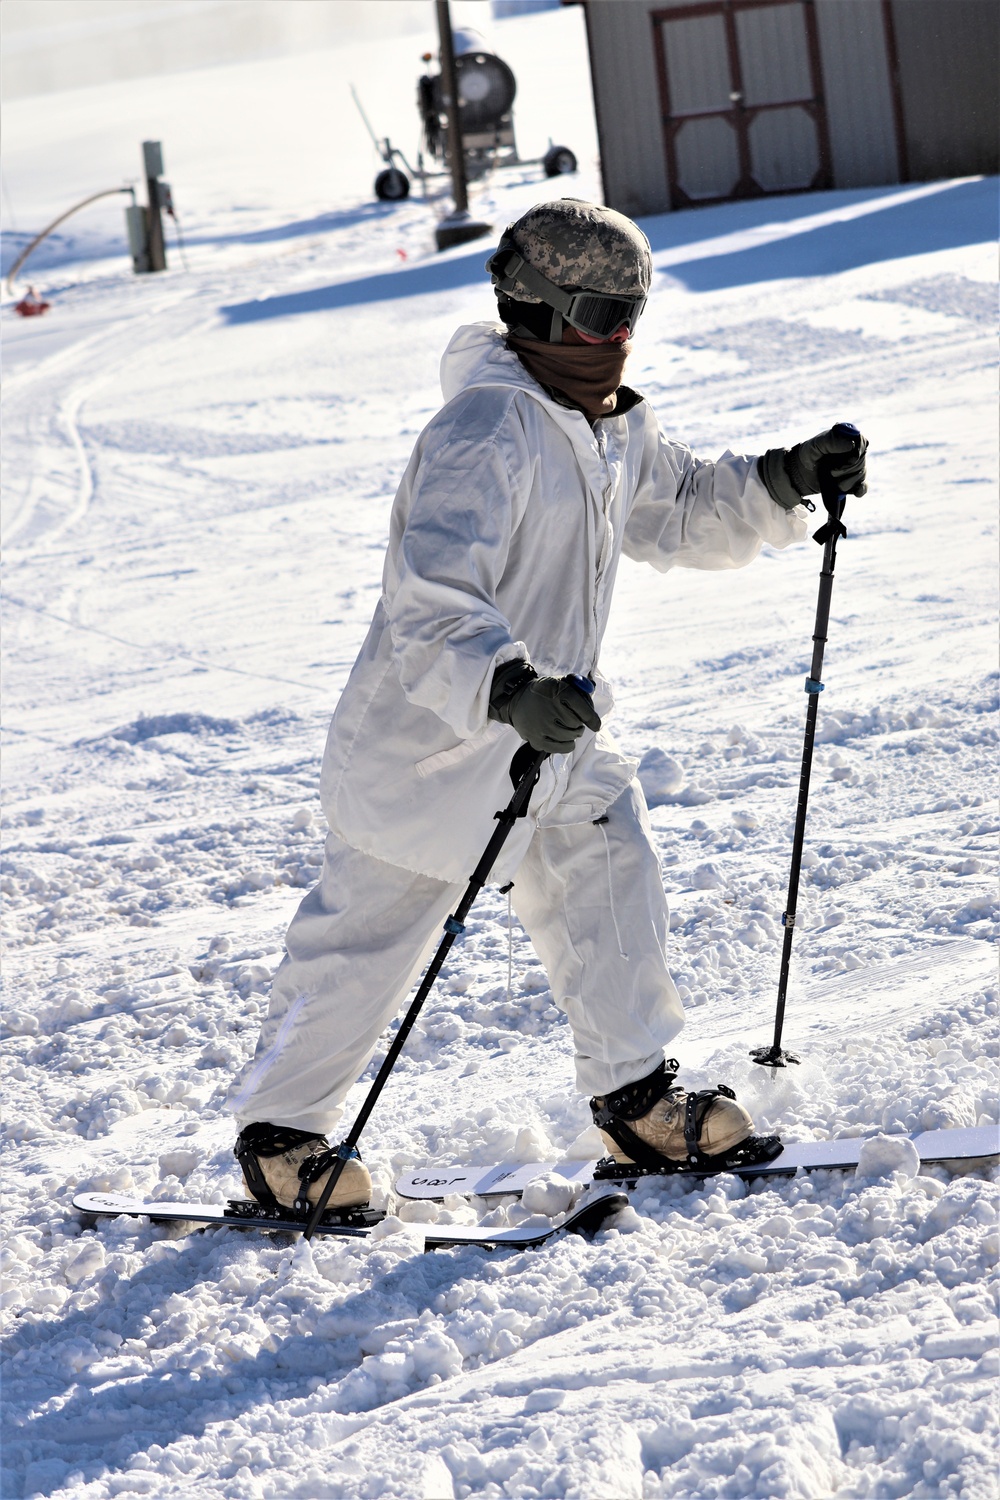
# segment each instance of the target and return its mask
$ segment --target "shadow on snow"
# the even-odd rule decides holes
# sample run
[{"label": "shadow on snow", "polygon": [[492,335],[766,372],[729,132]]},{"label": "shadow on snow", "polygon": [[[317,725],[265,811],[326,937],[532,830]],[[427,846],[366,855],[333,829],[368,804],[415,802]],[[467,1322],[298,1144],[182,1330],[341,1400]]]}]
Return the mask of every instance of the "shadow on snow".
[{"label": "shadow on snow", "polygon": [[[68,1473],[97,1466],[105,1472],[127,1468],[130,1458],[156,1444],[165,1447],[186,1437],[199,1439],[212,1424],[240,1419],[254,1403],[267,1407],[311,1396],[316,1376],[333,1386],[359,1367],[364,1356],[353,1328],[371,1328],[399,1318],[414,1320],[452,1283],[474,1274],[484,1255],[479,1248],[421,1256],[417,1275],[411,1259],[377,1277],[368,1288],[348,1294],[331,1309],[346,1327],[340,1335],[290,1333],[275,1341],[277,1347],[235,1360],[222,1370],[188,1369],[191,1346],[182,1339],[152,1351],[153,1367],[147,1373],[89,1377],[59,1360],[62,1346],[99,1343],[102,1329],[111,1328],[126,1340],[153,1337],[164,1320],[163,1304],[172,1296],[189,1294],[203,1278],[223,1276],[230,1250],[217,1260],[209,1237],[196,1234],[169,1269],[160,1261],[104,1290],[100,1305],[16,1329],[4,1342],[8,1362],[18,1351],[52,1345],[53,1357],[30,1381],[24,1408],[16,1411],[8,1378],[4,1434],[4,1496],[24,1493],[24,1479],[31,1469],[31,1492],[46,1495],[60,1489]],[[314,1292],[286,1288],[285,1304],[306,1307],[314,1300]],[[253,1307],[253,1300],[236,1296],[222,1315]],[[246,1251],[246,1241],[230,1247],[237,1260]],[[115,1355],[109,1348],[95,1364]],[[203,1251],[208,1250],[212,1263],[206,1268]]]},{"label": "shadow on snow", "polygon": [[[874,199],[887,199],[882,206],[862,216],[795,232],[771,242],[670,264],[663,272],[693,292],[711,292],[771,280],[832,275],[871,264],[994,240],[997,232],[997,178],[963,181],[921,199],[894,204],[884,188],[850,193],[809,195],[807,212],[800,197],[743,205],[744,213],[734,216],[732,211],[714,232],[727,234],[772,223],[789,222],[812,213],[833,211]],[[671,215],[643,222],[654,252],[680,248],[690,237],[671,236]],[[685,217],[706,219],[711,210],[701,210]]]},{"label": "shadow on snow", "polygon": [[[663,272],[695,292],[718,290],[767,280],[828,275],[877,262],[991,240],[996,236],[997,179],[963,181],[917,201],[896,203],[886,187],[841,192],[785,196],[661,215],[640,221],[656,254],[719,236],[803,218],[882,199],[880,207],[861,217],[807,229],[772,242],[671,264]],[[433,294],[486,282],[484,263],[492,242],[485,239],[464,254],[276,296],[225,306],[221,310],[226,323],[235,325]],[[897,188],[898,196],[912,191],[912,184]]]}]

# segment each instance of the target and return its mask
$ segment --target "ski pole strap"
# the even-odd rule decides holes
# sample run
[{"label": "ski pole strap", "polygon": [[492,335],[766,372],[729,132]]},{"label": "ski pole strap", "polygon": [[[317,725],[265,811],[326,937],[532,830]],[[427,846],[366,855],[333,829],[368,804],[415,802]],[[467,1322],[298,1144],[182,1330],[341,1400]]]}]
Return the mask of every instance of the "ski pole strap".
[{"label": "ski pole strap", "polygon": [[849,535],[847,529],[840,518],[845,497],[839,496],[840,509],[836,513],[830,506],[826,506],[832,518],[814,533],[814,541],[821,545],[825,544],[829,537],[845,538]]},{"label": "ski pole strap", "polygon": [[[509,770],[510,779],[515,789],[519,790],[526,775],[531,775],[531,791],[539,779],[542,763],[546,757],[544,753],[535,751],[529,743],[523,742],[513,756]],[[513,822],[515,818],[526,816],[529,797],[525,796],[522,806],[509,819],[505,816],[511,811],[509,807],[495,815],[498,820],[508,820]]]}]

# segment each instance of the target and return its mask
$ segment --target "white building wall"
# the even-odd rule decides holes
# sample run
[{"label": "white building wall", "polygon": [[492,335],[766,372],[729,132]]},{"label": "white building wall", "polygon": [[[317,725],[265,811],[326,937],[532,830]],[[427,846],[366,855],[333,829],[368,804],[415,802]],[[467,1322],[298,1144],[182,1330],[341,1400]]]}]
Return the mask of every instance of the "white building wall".
[{"label": "white building wall", "polygon": [[631,216],[667,211],[670,204],[650,11],[664,7],[661,0],[585,0],[592,75],[601,148],[601,163],[605,197],[608,204]]},{"label": "white building wall", "polygon": [[889,67],[882,8],[878,0],[817,0],[816,8],[824,91],[835,187],[846,188],[895,183],[900,179]]}]

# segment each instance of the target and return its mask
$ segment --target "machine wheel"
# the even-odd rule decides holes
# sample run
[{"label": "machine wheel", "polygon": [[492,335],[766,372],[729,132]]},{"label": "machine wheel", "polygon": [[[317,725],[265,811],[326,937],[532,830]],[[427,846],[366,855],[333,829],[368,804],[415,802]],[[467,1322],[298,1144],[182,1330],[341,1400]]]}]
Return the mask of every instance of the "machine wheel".
[{"label": "machine wheel", "polygon": [[377,198],[382,201],[399,201],[408,197],[410,189],[410,180],[402,171],[392,166],[380,172],[375,178],[374,189]]},{"label": "machine wheel", "polygon": [[554,145],[550,147],[543,158],[543,167],[547,177],[553,177],[572,173],[577,170],[577,159],[574,153],[567,147]]}]

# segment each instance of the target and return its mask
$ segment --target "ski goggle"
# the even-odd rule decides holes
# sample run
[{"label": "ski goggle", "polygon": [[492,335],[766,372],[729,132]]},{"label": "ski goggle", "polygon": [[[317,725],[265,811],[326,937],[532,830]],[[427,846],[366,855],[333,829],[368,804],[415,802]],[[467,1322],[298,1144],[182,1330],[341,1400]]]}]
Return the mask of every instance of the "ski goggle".
[{"label": "ski goggle", "polygon": [[608,338],[625,324],[630,336],[646,304],[646,296],[627,298],[583,291],[569,294],[569,305],[567,310],[559,309],[565,320],[580,331],[602,339]]},{"label": "ski goggle", "polygon": [[507,294],[516,293],[518,283],[557,311],[564,320],[579,331],[603,340],[608,338],[625,324],[631,336],[646,303],[646,294],[628,297],[583,290],[568,291],[556,285],[527,262],[510,239],[505,236],[498,249],[485,264],[498,290]]}]

